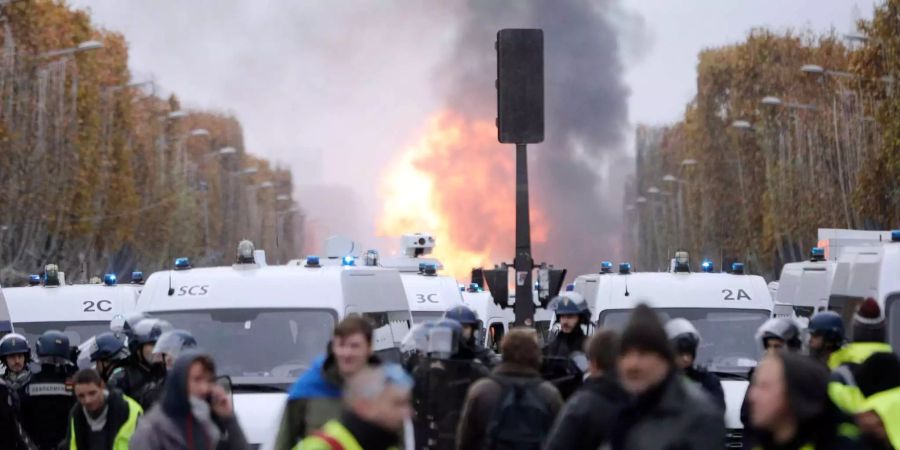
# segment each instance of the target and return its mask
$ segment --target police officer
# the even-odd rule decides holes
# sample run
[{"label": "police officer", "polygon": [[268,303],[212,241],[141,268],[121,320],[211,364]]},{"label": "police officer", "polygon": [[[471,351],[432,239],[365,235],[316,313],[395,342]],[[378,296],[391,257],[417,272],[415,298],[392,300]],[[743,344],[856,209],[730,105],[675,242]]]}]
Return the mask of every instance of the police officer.
[{"label": "police officer", "polygon": [[785,318],[771,318],[761,325],[756,334],[756,341],[762,345],[763,350],[767,353],[783,350],[794,352],[799,352],[802,347],[802,342],[799,328],[795,322],[791,319]]},{"label": "police officer", "polygon": [[185,330],[177,329],[164,332],[154,346],[151,365],[153,374],[159,373],[163,375],[150,378],[141,389],[139,403],[143,403],[141,408],[148,410],[161,396],[168,373],[172,368],[179,355],[188,350],[197,348],[197,341],[191,333]]},{"label": "police officer", "polygon": [[51,330],[42,334],[37,340],[35,348],[41,370],[33,374],[29,383],[23,390],[21,401],[23,429],[39,449],[56,449],[66,436],[69,412],[75,403],[71,387],[68,382],[75,371],[75,365],[70,361],[71,349],[68,337],[59,331]]},{"label": "police officer", "polygon": [[675,351],[675,360],[676,364],[687,378],[699,384],[716,402],[720,408],[725,409],[725,403],[724,392],[719,377],[706,369],[696,364],[697,349],[701,340],[700,334],[689,320],[682,318],[675,318],[668,321],[665,326],[666,333]]},{"label": "police officer", "polygon": [[160,336],[165,332],[174,329],[169,322],[159,319],[149,318],[138,321],[135,325],[128,343],[130,355],[122,370],[112,375],[107,383],[112,387],[118,389],[139,403],[145,409],[149,409],[153,400],[149,392],[161,383],[165,375],[165,367],[152,364],[153,349]]},{"label": "police officer", "polygon": [[122,367],[125,363],[128,357],[128,352],[121,340],[115,336],[112,332],[105,332],[95,336],[94,341],[90,348],[89,353],[90,362],[94,364],[97,371],[105,381],[110,379],[114,374],[123,371]]},{"label": "police officer", "polygon": [[846,342],[844,322],[840,315],[833,311],[823,311],[814,315],[811,319],[808,325],[808,329],[810,336],[808,345],[811,356],[824,364],[829,364],[829,360],[833,354],[841,349]]},{"label": "police officer", "polygon": [[460,343],[459,354],[463,357],[476,360],[484,364],[487,368],[491,368],[500,362],[499,356],[489,349],[482,346],[480,340],[477,335],[481,328],[482,323],[475,312],[466,306],[460,305],[450,309],[445,312],[444,318],[457,321],[462,327],[462,340]]},{"label": "police officer", "polygon": [[8,388],[15,392],[19,390],[27,384],[32,374],[28,366],[31,361],[31,350],[26,338],[20,334],[15,333],[11,333],[0,339],[0,364],[5,370],[3,378]]},{"label": "police officer", "polygon": [[452,450],[456,448],[456,433],[462,407],[469,386],[489,373],[488,369],[470,353],[462,350],[463,328],[459,322],[449,319],[443,319],[428,328],[427,342],[424,351],[425,356],[413,372],[416,382],[413,394],[413,402],[415,411],[416,449],[429,449]]},{"label": "police officer", "polygon": [[547,356],[567,358],[574,352],[583,352],[586,336],[581,326],[587,323],[585,302],[582,296],[574,292],[565,292],[551,301],[552,307],[555,311],[558,324],[558,331],[553,339],[546,347],[544,351]]}]

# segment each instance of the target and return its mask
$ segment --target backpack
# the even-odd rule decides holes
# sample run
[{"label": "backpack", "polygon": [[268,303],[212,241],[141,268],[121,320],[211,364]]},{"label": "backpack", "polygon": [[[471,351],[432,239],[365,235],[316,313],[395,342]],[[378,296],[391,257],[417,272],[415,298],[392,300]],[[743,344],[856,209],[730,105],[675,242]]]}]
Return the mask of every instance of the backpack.
[{"label": "backpack", "polygon": [[550,406],[540,395],[539,386],[544,380],[540,379],[525,383],[517,383],[497,377],[490,378],[502,386],[503,391],[496,409],[487,428],[488,448],[494,450],[523,450],[540,449],[550,430],[554,418]]}]

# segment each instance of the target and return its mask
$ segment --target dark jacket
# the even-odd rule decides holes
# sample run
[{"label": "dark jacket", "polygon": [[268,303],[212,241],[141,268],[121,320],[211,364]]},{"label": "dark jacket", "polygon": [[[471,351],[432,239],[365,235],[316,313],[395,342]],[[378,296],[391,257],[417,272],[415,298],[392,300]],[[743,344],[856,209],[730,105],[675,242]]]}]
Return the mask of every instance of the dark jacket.
[{"label": "dark jacket", "polygon": [[661,384],[629,402],[622,410],[614,425],[612,439],[612,448],[618,450],[665,450],[669,449],[690,450],[704,450],[724,447],[725,432],[723,413],[697,385],[682,378],[673,371]]},{"label": "dark jacket", "polygon": [[455,448],[456,432],[462,407],[469,387],[478,380],[489,375],[489,371],[481,362],[474,359],[474,354],[455,355],[449,360],[422,359],[413,372],[415,382],[413,392],[413,403],[415,414],[413,421],[415,431],[416,449],[444,449],[451,450]]},{"label": "dark jacket", "polygon": [[584,344],[586,337],[580,326],[576,326],[574,330],[570,333],[564,333],[560,331],[552,341],[548,343],[544,350],[544,354],[549,357],[553,357],[568,358],[572,353],[584,351]]},{"label": "dark jacket", "polygon": [[275,450],[290,450],[312,430],[319,429],[328,421],[340,417],[342,406],[341,399],[343,381],[339,373],[333,356],[329,354],[315,359],[309,368],[290,388],[275,443]]},{"label": "dark jacket", "polygon": [[758,444],[753,448],[763,450],[804,450],[808,449],[823,450],[853,450],[869,448],[863,445],[858,436],[859,431],[854,423],[852,418],[846,415],[836,406],[829,401],[826,410],[819,415],[798,425],[797,435],[791,441],[782,445],[775,444],[770,435],[764,432],[757,431]]},{"label": "dark jacket", "polygon": [[114,372],[110,377],[108,381],[109,387],[121,390],[124,394],[137,401],[141,406],[147,410],[156,402],[161,394],[161,387],[165,378],[165,366],[153,366],[149,367],[133,359],[129,364]]},{"label": "dark jacket", "polygon": [[547,440],[545,450],[563,450],[572,449],[595,450],[609,440],[616,417],[619,409],[628,402],[629,396],[621,387],[616,379],[610,376],[589,377],[582,386],[566,403],[557,417],[553,427]]},{"label": "dark jacket", "polygon": [[43,364],[40,371],[33,374],[29,383],[20,390],[20,400],[22,427],[34,444],[40,449],[55,449],[66,437],[70,411],[76,402],[71,385],[67,384],[75,370],[74,366],[66,365]]},{"label": "dark jacket", "polygon": [[[142,408],[133,400],[124,396],[120,391],[110,390],[106,401],[108,409],[106,425],[102,432],[103,448],[111,450],[116,450],[127,447],[129,441],[134,432],[138,419],[143,413]],[[84,410],[80,405],[75,405],[70,412],[65,445],[65,449],[90,449],[95,447],[91,445],[88,440],[92,433],[86,418]]]},{"label": "dark jacket", "polygon": [[690,367],[683,372],[687,378],[696,383],[715,400],[716,404],[724,411],[726,407],[724,391],[719,377],[715,374],[710,372],[704,368]]},{"label": "dark jacket", "polygon": [[[194,352],[190,352],[179,356],[169,375],[160,401],[141,420],[132,438],[130,450],[207,450],[213,448],[208,434],[204,432],[203,425],[192,414],[187,388],[187,378],[190,367],[201,354]],[[213,415],[213,420],[221,432],[221,437],[214,449],[219,450],[241,450],[250,449],[246,439],[234,415],[224,418]]]},{"label": "dark jacket", "polygon": [[22,436],[14,403],[14,393],[1,378],[0,381],[0,449],[22,450],[27,448],[24,437]]},{"label": "dark jacket", "polygon": [[[493,417],[503,392],[503,387],[496,381],[490,378],[482,378],[473,384],[467,393],[463,407],[457,433],[456,448],[462,450],[473,450],[485,448],[487,441],[487,428]],[[539,372],[535,369],[504,362],[494,369],[493,375],[513,383],[525,384],[541,379]],[[555,417],[563,406],[563,400],[555,386],[551,382],[542,381],[538,387],[540,395],[549,405]]]}]

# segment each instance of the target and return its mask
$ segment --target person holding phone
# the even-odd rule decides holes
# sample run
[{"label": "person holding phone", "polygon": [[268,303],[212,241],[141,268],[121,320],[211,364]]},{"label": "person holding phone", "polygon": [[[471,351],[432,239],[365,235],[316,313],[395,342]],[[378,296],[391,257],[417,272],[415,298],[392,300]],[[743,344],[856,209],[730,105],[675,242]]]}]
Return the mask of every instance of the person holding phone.
[{"label": "person holding phone", "polygon": [[190,449],[241,450],[250,448],[235,417],[231,400],[223,388],[215,383],[215,365],[211,357],[202,353],[190,352],[179,355],[168,375],[162,398],[141,420],[131,440],[130,450],[157,450]]}]

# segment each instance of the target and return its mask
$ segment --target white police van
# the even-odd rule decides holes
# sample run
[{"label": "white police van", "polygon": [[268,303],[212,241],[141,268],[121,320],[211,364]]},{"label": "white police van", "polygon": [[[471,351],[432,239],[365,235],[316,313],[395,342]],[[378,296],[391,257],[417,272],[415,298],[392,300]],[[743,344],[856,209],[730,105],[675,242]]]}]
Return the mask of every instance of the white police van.
[{"label": "white police van", "polygon": [[0,337],[1,337],[13,331],[8,309],[7,304],[3,292],[2,286],[0,286]]},{"label": "white police van", "polygon": [[138,301],[138,311],[150,316],[168,320],[174,327],[189,330],[195,337],[199,346],[215,358],[218,373],[231,377],[236,415],[251,444],[270,445],[275,436],[286,396],[285,391],[309,366],[313,359],[324,353],[336,324],[347,315],[358,314],[369,318],[376,326],[374,346],[383,358],[399,360],[399,344],[410,328],[411,317],[399,273],[395,270],[355,265],[355,258],[349,255],[334,261],[320,261],[318,257],[309,257],[302,265],[295,261],[283,266],[267,266],[263,250],[254,251],[248,240],[240,244],[238,262],[231,267],[192,268],[187,258],[178,258],[174,270],[157,272],[150,276]]},{"label": "white police van", "polygon": [[774,299],[777,304],[791,305],[798,315],[805,317],[810,317],[817,312],[826,309],[835,273],[836,262],[826,260],[824,249],[820,247],[814,247],[810,253],[810,260],[785,264],[782,269]]},{"label": "white police van", "polygon": [[423,233],[403,235],[401,241],[402,254],[377,260],[377,254],[370,250],[366,255],[366,264],[376,264],[381,267],[399,270],[413,319],[416,324],[442,318],[446,311],[463,303],[459,285],[452,277],[437,275],[443,267],[438,259],[426,257],[434,250],[435,240],[433,236]]},{"label": "white police van", "polygon": [[900,230],[895,230],[889,233],[882,232],[890,237],[875,245],[871,244],[845,247],[837,258],[835,273],[828,304],[829,309],[834,310],[843,316],[845,322],[849,324],[858,305],[866,298],[874,298],[881,306],[887,322],[889,343],[897,350],[900,345]]},{"label": "white police van", "polygon": [[763,277],[743,274],[743,265],[736,262],[733,273],[713,273],[713,264],[705,259],[702,272],[632,272],[629,263],[620,264],[618,274],[593,274],[576,277],[574,290],[591,300],[592,317],[598,328],[611,328],[621,331],[626,324],[633,308],[641,303],[646,303],[657,311],[662,321],[680,317],[690,320],[702,336],[696,362],[720,376],[725,394],[726,410],[725,418],[729,443],[740,442],[742,425],[739,412],[749,384],[747,377],[749,370],[755,367],[762,351],[761,345],[755,342],[754,336],[759,326],[772,316],[774,304]]},{"label": "white police van", "polygon": [[65,274],[57,270],[53,264],[44,276],[32,275],[30,279],[30,286],[7,288],[3,290],[14,332],[24,335],[32,346],[40,335],[49,330],[57,330],[68,336],[72,346],[78,346],[99,333],[110,331],[110,322],[115,316],[126,314],[134,310],[141,287],[139,283],[129,284],[118,284],[115,274],[105,274],[102,284],[65,284]]}]

